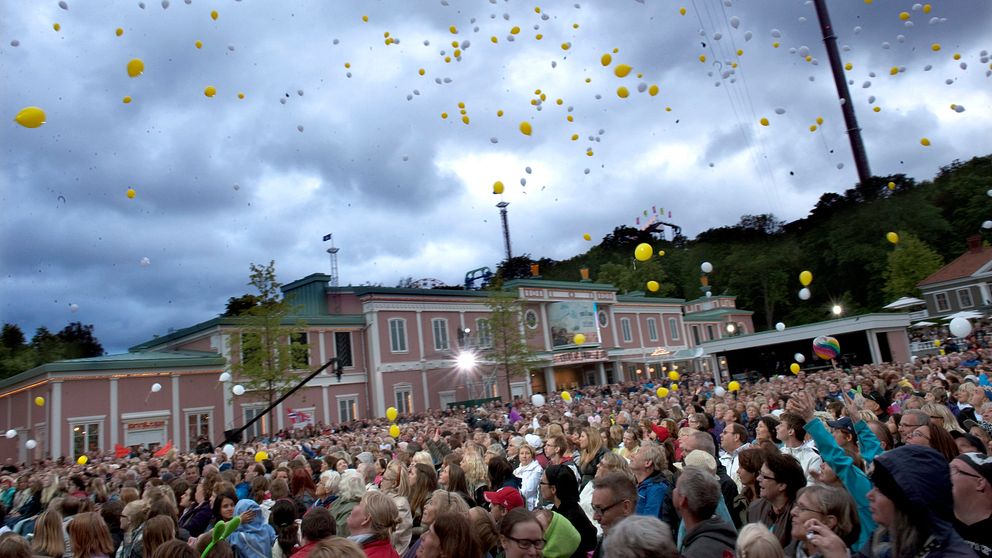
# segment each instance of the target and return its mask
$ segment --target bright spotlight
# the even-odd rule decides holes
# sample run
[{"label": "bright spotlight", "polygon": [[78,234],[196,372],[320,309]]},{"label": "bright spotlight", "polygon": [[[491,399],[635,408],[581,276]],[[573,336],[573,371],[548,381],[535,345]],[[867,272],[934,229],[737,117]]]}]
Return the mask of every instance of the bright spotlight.
[{"label": "bright spotlight", "polygon": [[839,316],[842,314],[843,310],[841,306],[837,304],[834,304],[832,308],[832,313],[837,316]]},{"label": "bright spotlight", "polygon": [[463,351],[458,353],[455,359],[456,367],[462,370],[469,370],[475,367],[477,363],[476,355],[470,351]]}]

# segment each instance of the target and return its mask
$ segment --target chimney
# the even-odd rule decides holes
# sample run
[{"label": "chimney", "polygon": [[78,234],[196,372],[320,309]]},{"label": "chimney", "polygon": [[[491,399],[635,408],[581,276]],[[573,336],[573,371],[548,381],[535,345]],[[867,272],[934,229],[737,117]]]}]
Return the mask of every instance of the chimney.
[{"label": "chimney", "polygon": [[981,252],[982,248],[982,236],[977,234],[967,237],[967,241],[968,251],[976,253]]}]

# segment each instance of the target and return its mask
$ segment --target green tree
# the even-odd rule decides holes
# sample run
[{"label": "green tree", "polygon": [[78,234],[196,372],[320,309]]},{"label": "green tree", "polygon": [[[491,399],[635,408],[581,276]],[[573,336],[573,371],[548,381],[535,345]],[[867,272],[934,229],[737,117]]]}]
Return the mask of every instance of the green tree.
[{"label": "green tree", "polygon": [[900,241],[896,248],[889,253],[887,260],[887,267],[884,274],[885,280],[884,290],[889,299],[894,299],[905,296],[919,296],[920,292],[917,286],[919,282],[942,267],[944,261],[937,252],[924,242],[909,233],[900,232]]},{"label": "green tree", "polygon": [[529,370],[538,365],[540,361],[527,343],[524,335],[522,321],[522,301],[512,294],[494,289],[485,301],[490,313],[487,320],[488,333],[491,343],[485,354],[486,359],[495,363],[494,376],[498,377],[497,371],[501,370],[506,379],[506,387],[507,401],[512,400],[510,382],[513,377],[529,377]]},{"label": "green tree", "polygon": [[[597,282],[613,284],[622,293],[628,293],[636,291],[644,291],[649,296],[667,297],[673,295],[675,288],[661,262],[661,258],[655,255],[648,261],[635,261],[629,264],[607,263],[600,266],[597,277]],[[649,291],[647,285],[648,281],[655,281],[659,283],[659,290],[653,293]]]},{"label": "green tree", "polygon": [[248,284],[258,290],[257,303],[241,312],[238,320],[240,357],[231,368],[238,380],[253,397],[265,401],[270,404],[296,384],[296,378],[290,371],[300,368],[306,357],[307,345],[292,342],[304,327],[302,323],[290,326],[293,308],[289,301],[281,296],[280,284],[277,279],[274,260],[267,265],[251,264]]}]

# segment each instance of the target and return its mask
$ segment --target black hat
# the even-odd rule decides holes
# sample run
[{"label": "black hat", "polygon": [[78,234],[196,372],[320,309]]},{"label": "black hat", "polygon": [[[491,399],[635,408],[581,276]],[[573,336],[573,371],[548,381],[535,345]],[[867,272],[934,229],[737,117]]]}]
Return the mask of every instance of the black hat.
[{"label": "black hat", "polygon": [[965,453],[958,455],[955,459],[963,461],[965,463],[977,473],[981,475],[989,482],[992,483],[992,458],[983,453],[973,453]]},{"label": "black hat", "polygon": [[979,438],[969,433],[965,433],[957,431],[950,431],[952,438],[956,440],[960,438],[966,439],[969,444],[976,448],[979,453],[986,453],[987,449],[985,443]]}]

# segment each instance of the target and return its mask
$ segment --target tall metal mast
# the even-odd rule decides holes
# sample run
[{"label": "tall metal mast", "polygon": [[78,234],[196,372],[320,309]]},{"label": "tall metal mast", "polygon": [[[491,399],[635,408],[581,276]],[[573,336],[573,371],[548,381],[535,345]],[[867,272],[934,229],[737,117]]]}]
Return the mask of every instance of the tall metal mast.
[{"label": "tall metal mast", "polygon": [[508,261],[512,258],[512,254],[509,230],[508,227],[507,207],[510,203],[502,201],[495,206],[501,209],[500,210],[503,232],[504,241],[505,245],[506,259]]}]

